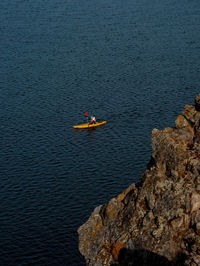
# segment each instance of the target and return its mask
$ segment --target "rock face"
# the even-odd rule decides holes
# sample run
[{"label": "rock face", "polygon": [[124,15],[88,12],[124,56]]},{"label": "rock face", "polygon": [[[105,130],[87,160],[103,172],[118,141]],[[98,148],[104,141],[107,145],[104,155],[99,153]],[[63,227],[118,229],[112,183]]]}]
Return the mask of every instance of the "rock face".
[{"label": "rock face", "polygon": [[87,265],[93,266],[110,265],[188,265],[200,265],[200,130],[199,126],[200,116],[200,94],[195,99],[195,105],[186,105],[181,115],[178,116],[175,122],[175,128],[167,128],[163,130],[154,129],[152,132],[152,157],[142,178],[141,182],[132,185],[115,198],[111,199],[107,204],[97,207],[91,215],[86,223],[81,226],[78,230],[79,238],[79,250],[85,258]]}]

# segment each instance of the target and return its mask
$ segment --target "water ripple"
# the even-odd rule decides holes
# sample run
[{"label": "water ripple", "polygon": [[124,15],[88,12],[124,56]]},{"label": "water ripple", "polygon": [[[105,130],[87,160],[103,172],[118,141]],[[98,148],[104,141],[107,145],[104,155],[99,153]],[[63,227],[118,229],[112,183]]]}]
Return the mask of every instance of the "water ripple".
[{"label": "water ripple", "polygon": [[[0,86],[1,92],[0,103],[0,147],[1,151],[0,162],[0,199],[1,203],[0,230],[0,260],[2,265],[86,265],[78,250],[78,241],[77,228],[84,223],[95,207],[108,201],[132,183],[139,181],[151,154],[151,133],[153,128],[161,129],[167,126],[173,126],[173,122],[186,103],[193,103],[193,98],[199,91],[200,76],[199,70],[200,49],[198,45],[200,41],[199,32],[200,18],[198,1],[189,2],[185,0],[180,3],[170,0],[149,2],[145,1],[128,1],[122,5],[121,1],[76,1],[53,0],[36,1],[14,0],[9,3],[5,0],[0,1],[1,34],[1,58],[0,62],[1,76]],[[87,110],[90,115],[95,114],[99,120],[108,120],[107,124],[94,130],[73,131],[72,125],[83,123],[85,119],[84,114]]]}]

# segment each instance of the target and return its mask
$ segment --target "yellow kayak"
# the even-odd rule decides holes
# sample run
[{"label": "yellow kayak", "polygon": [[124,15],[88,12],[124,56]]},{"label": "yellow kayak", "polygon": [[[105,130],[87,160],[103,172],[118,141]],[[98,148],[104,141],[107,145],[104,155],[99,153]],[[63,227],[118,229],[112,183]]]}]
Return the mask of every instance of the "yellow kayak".
[{"label": "yellow kayak", "polygon": [[75,129],[85,129],[97,127],[103,125],[107,123],[107,121],[103,121],[101,122],[97,122],[94,124],[84,123],[86,124],[76,125],[72,127]]}]

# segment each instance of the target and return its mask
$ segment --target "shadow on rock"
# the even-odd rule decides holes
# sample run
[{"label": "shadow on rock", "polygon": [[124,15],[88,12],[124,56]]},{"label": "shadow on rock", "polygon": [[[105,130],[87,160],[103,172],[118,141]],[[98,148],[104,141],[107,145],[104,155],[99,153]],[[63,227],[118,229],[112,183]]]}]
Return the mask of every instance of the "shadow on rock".
[{"label": "shadow on rock", "polygon": [[172,262],[170,262],[167,258],[146,250],[134,250],[122,249],[121,251],[117,262],[111,265],[112,266],[162,266],[183,266],[184,264],[185,259],[186,259],[184,255],[180,254],[177,257],[176,261]]}]

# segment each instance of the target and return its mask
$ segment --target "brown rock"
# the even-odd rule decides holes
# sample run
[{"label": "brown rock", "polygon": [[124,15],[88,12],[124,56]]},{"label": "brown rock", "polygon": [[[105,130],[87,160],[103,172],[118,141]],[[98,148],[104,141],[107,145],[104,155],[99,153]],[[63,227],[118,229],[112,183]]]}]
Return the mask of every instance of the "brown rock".
[{"label": "brown rock", "polygon": [[184,116],[185,116],[187,120],[194,124],[195,122],[195,118],[196,112],[195,107],[190,105],[186,105],[184,108],[184,110],[182,112]]},{"label": "brown rock", "polygon": [[125,249],[125,245],[123,243],[117,242],[113,245],[112,252],[112,254],[115,261],[117,261],[119,257],[120,251],[123,249]]},{"label": "brown rock", "polygon": [[195,99],[195,107],[197,111],[200,111],[200,94],[196,96]]},{"label": "brown rock", "polygon": [[176,118],[175,122],[176,126],[176,128],[180,128],[178,129],[190,126],[189,122],[183,117],[185,116],[180,115]]},{"label": "brown rock", "polygon": [[[200,131],[199,127],[200,113],[200,94],[195,98],[195,106],[190,105],[186,105],[181,115],[178,116],[175,122],[177,128],[167,128],[163,130],[154,129],[152,132],[152,157],[147,169],[142,177],[142,181],[137,184],[133,184],[115,198],[110,200],[107,204],[97,207],[91,215],[87,222],[78,229],[79,237],[79,249],[89,266],[103,266],[120,265],[119,261],[123,260],[123,265],[138,265],[148,266],[155,265],[153,259],[160,260],[160,266],[164,262],[168,265],[200,265],[200,163]],[[136,258],[140,258],[139,264]],[[125,254],[122,250],[126,250]],[[148,259],[152,257],[152,261]]]},{"label": "brown rock", "polygon": [[191,212],[198,211],[196,210],[200,209],[200,194],[196,192],[194,192],[191,197]]}]

